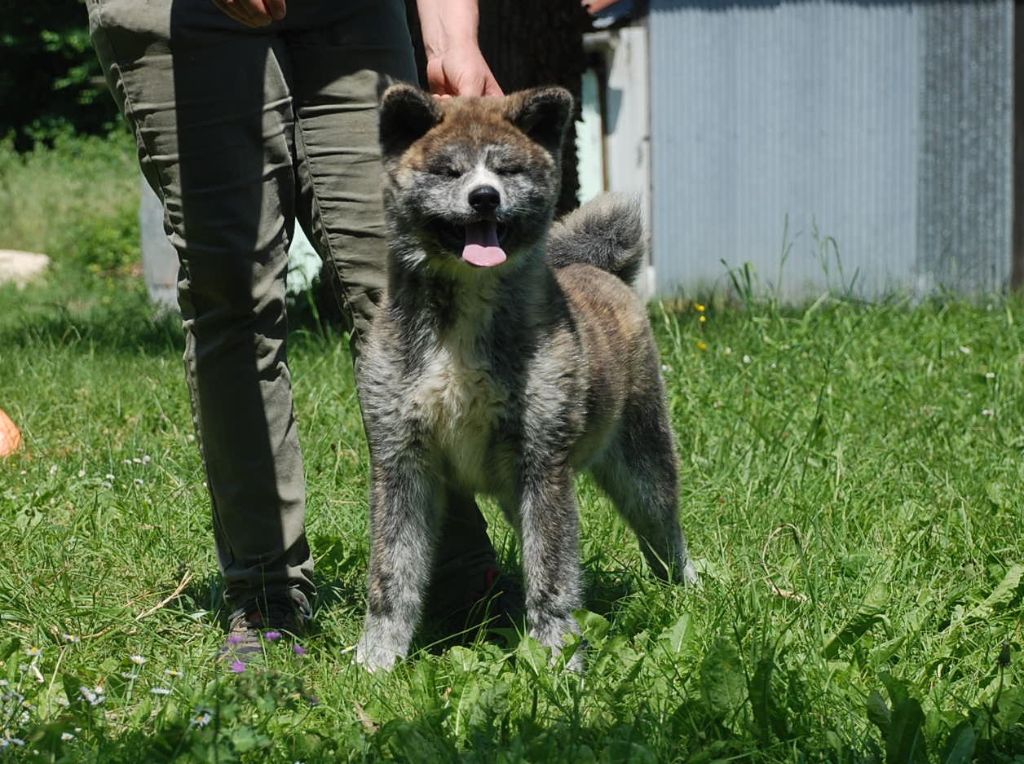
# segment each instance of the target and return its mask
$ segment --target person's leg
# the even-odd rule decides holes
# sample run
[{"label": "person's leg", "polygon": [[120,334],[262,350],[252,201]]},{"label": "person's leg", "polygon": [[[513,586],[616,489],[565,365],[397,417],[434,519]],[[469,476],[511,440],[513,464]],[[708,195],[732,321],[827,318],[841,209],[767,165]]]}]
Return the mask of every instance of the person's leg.
[{"label": "person's leg", "polygon": [[[404,4],[398,0],[354,0],[334,7],[331,18],[306,16],[301,5],[290,6],[292,31],[285,33],[292,77],[300,194],[297,215],[325,259],[336,267],[343,300],[353,319],[352,347],[357,369],[359,348],[372,321],[386,278],[386,248],[378,128],[378,101],[385,87],[395,80],[417,81]],[[441,529],[434,580],[428,604],[432,613],[445,616],[453,609],[467,608],[488,590],[497,575],[496,557],[487,534],[487,525],[472,496],[450,496]]]},{"label": "person's leg", "polygon": [[181,259],[180,301],[186,334],[185,365],[213,507],[214,532],[229,605],[250,608],[269,599],[291,598],[305,614],[312,591],[312,561],[304,532],[304,481],[286,357],[285,276],[295,191],[291,140],[293,119],[286,80],[274,52],[275,36],[247,31],[220,13],[208,0],[170,0],[142,3],[132,0],[89,0],[90,28],[111,89],[136,134],[143,171],[164,202],[166,229]]}]

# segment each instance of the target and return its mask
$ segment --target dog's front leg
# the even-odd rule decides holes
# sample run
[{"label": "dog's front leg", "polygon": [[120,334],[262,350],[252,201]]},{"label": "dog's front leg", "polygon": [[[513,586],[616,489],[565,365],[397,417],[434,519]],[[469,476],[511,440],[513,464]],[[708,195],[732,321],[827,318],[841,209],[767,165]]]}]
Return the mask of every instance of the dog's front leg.
[{"label": "dog's front leg", "polygon": [[[530,634],[544,645],[559,650],[564,646],[566,635],[580,632],[572,613],[581,606],[581,593],[578,542],[578,514],[571,470],[564,462],[553,470],[550,464],[539,465],[537,470],[527,469],[523,476],[519,523],[522,539],[524,573],[526,584],[526,603]],[[583,668],[582,655],[578,650],[567,666],[577,671]]]},{"label": "dog's front leg", "polygon": [[423,596],[431,569],[439,491],[424,465],[411,458],[389,460],[373,466],[370,507],[371,515],[371,539],[368,604],[364,630],[357,647],[356,660],[370,671],[390,669],[397,660],[406,656],[421,614]]}]

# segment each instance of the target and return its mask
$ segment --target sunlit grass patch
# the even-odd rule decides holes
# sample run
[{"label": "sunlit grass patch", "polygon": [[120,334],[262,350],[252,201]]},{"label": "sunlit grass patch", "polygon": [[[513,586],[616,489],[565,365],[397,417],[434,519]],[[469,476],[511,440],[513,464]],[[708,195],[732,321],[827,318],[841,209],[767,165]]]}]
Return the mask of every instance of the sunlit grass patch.
[{"label": "sunlit grass patch", "polygon": [[[692,592],[662,586],[647,575],[634,541],[590,482],[580,483],[589,614],[582,614],[590,668],[583,678],[551,671],[542,652],[528,640],[421,651],[388,676],[368,676],[353,664],[350,648],[360,631],[366,563],[366,457],[344,339],[303,331],[293,337],[292,363],[310,494],[309,527],[321,585],[318,626],[299,656],[285,641],[268,643],[267,662],[235,673],[215,659],[221,638],[219,589],[204,482],[190,424],[176,327],[152,316],[137,290],[80,290],[78,305],[57,307],[70,287],[53,282],[21,292],[0,291],[0,403],[24,428],[26,449],[0,465],[0,595],[3,746],[13,757],[128,761],[188,758],[326,760],[372,757],[537,760],[638,759],[925,760],[917,753],[1008,762],[1024,743],[1024,701],[1019,660],[1024,537],[1021,307],[1019,303],[864,306],[836,300],[813,311],[653,310],[680,449],[683,477],[682,514],[705,584]],[[517,555],[504,522],[489,509],[493,534],[513,566]]]},{"label": "sunlit grass patch", "polygon": [[[365,759],[507,761],[1014,761],[1024,749],[1024,607],[1024,305],[1019,300],[863,303],[827,296],[806,309],[751,302],[740,309],[715,301],[652,308],[682,467],[681,513],[704,584],[692,592],[665,586],[648,576],[634,539],[590,481],[579,481],[587,607],[579,617],[589,649],[584,677],[552,670],[543,650],[512,633],[501,644],[480,637],[445,649],[423,636],[416,653],[389,675],[368,675],[351,661],[365,606],[367,459],[345,338],[303,327],[293,331],[290,354],[309,496],[308,531],[318,566],[317,630],[299,643],[267,638],[264,655],[239,667],[216,660],[224,634],[209,506],[183,379],[181,332],[174,319],[155,318],[136,279],[71,263],[24,290],[0,287],[0,403],[24,433],[24,450],[0,464],[0,758],[16,761],[329,761]],[[485,503],[495,541],[509,567],[517,565],[517,547],[503,519]],[[45,231],[39,215],[1,245],[35,249]]]}]

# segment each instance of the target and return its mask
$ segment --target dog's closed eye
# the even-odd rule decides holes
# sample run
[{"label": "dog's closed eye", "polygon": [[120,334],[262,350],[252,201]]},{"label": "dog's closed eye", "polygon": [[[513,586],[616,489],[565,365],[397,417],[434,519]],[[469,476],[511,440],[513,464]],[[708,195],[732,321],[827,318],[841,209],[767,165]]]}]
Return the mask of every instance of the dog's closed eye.
[{"label": "dog's closed eye", "polygon": [[509,162],[510,163],[499,163],[493,166],[493,171],[500,175],[517,175],[524,172],[525,168],[522,164]]},{"label": "dog's closed eye", "polygon": [[451,163],[441,163],[428,168],[428,172],[433,175],[451,178],[460,178],[465,172],[458,166]]}]

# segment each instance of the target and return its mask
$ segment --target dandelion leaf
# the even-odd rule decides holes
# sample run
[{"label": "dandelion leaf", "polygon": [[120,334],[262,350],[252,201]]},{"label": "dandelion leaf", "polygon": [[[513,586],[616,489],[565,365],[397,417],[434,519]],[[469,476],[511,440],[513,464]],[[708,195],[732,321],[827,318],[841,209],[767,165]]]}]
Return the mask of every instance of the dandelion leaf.
[{"label": "dandelion leaf", "polygon": [[684,614],[671,626],[665,629],[659,637],[658,642],[669,654],[674,655],[679,653],[690,635],[690,628],[691,622],[689,614]]},{"label": "dandelion leaf", "polygon": [[923,727],[925,717],[920,704],[915,698],[909,698],[894,706],[892,713],[892,720],[886,740],[886,761],[890,764],[927,764],[928,759]]},{"label": "dandelion leaf", "polygon": [[872,588],[853,615],[841,629],[826,642],[823,652],[825,657],[830,659],[836,657],[842,648],[854,644],[875,625],[885,621],[885,612],[888,600],[888,594],[886,586],[881,583]]},{"label": "dandelion leaf", "polygon": [[977,739],[977,734],[972,724],[968,721],[964,720],[954,728],[950,734],[940,760],[944,764],[968,764],[973,760]]},{"label": "dandelion leaf", "polygon": [[784,707],[778,703],[775,695],[772,691],[772,679],[775,668],[774,656],[766,655],[760,659],[751,678],[748,690],[755,723],[759,738],[766,743],[773,734],[780,739],[786,739],[790,736]]},{"label": "dandelion leaf", "polygon": [[1024,574],[1024,564],[1017,563],[1010,568],[1000,582],[984,601],[967,613],[966,618],[967,622],[982,620],[986,620],[1012,603],[1019,595]]},{"label": "dandelion leaf", "polygon": [[884,739],[888,735],[891,723],[891,712],[886,702],[882,696],[877,690],[873,690],[869,695],[867,699],[866,706],[868,719],[879,729]]},{"label": "dandelion leaf", "polygon": [[746,683],[737,648],[727,639],[719,637],[713,644],[701,664],[700,673],[702,695],[713,712],[720,718],[725,718],[736,712],[746,702]]}]

